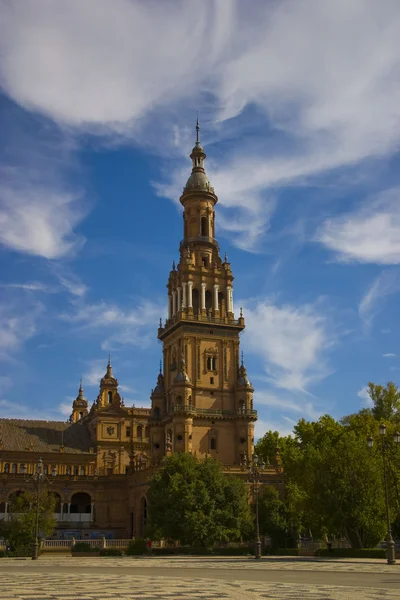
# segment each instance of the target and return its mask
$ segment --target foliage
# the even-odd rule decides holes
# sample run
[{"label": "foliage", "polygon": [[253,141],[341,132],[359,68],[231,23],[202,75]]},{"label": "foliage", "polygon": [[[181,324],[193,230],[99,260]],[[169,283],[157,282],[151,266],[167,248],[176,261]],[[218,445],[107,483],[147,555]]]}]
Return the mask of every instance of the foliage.
[{"label": "foliage", "polygon": [[[36,492],[26,491],[18,496],[11,498],[9,505],[9,519],[0,521],[0,537],[4,538],[11,547],[11,551],[10,555],[17,556],[30,556],[35,536],[36,510]],[[55,520],[53,516],[56,502],[54,495],[44,489],[39,495],[39,536],[43,538],[50,536],[53,532],[55,527]]]},{"label": "foliage", "polygon": [[[385,387],[369,384],[370,394],[374,404],[373,409],[363,409],[338,421],[326,414],[313,423],[302,418],[294,428],[294,436],[280,437],[278,433],[270,431],[257,443],[256,452],[266,461],[273,462],[276,447],[279,447],[284,471],[285,487],[280,497],[272,488],[261,495],[260,502],[260,519],[261,531],[270,535],[274,546],[292,545],[299,534],[312,538],[330,537],[347,538],[353,548],[370,548],[385,537],[386,529],[382,444],[386,447],[389,497],[394,534],[400,534],[400,447],[396,453],[393,438],[394,431],[399,428],[398,417],[399,389],[390,383]],[[379,427],[383,416],[387,417],[385,422],[387,431],[384,441],[379,434]],[[367,439],[371,435],[375,441],[373,450],[368,449]]]},{"label": "foliage", "polygon": [[76,542],[74,546],[71,548],[72,552],[82,553],[95,552],[99,552],[101,548],[97,546],[93,546],[87,542]]},{"label": "foliage", "polygon": [[0,558],[4,558],[6,555],[6,551],[4,550],[0,550]]},{"label": "foliage", "polygon": [[100,550],[100,556],[104,556],[119,557],[123,556],[123,553],[121,549],[117,548],[105,548]]},{"label": "foliage", "polygon": [[128,555],[142,555],[146,553],[147,547],[146,540],[145,540],[141,538],[136,538],[130,542],[125,552]]},{"label": "foliage", "polygon": [[211,458],[200,460],[190,453],[176,453],[166,459],[162,467],[154,476],[150,483],[148,495],[150,522],[150,529],[153,538],[162,537],[179,541],[181,544],[209,548],[222,543],[247,539],[253,531],[253,520],[248,501],[248,492],[246,484],[239,478],[225,475],[219,462]]},{"label": "foliage", "polygon": [[371,381],[368,385],[368,393],[373,403],[372,412],[375,419],[378,420],[389,421],[387,420],[399,421],[400,417],[400,389],[392,382],[388,382],[387,387],[373,384]]}]

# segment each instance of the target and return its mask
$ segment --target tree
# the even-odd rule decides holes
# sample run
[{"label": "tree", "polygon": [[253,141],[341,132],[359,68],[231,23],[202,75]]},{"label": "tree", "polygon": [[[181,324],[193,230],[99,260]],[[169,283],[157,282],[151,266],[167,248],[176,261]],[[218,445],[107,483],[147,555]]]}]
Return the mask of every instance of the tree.
[{"label": "tree", "polygon": [[303,527],[303,523],[301,506],[306,496],[302,490],[294,483],[289,482],[285,488],[284,496],[281,498],[277,489],[271,486],[265,487],[261,494],[259,505],[260,525],[260,530],[262,534],[269,535],[271,539],[272,547],[279,548],[292,548],[297,547],[299,537]]},{"label": "tree", "polygon": [[[12,497],[9,506],[9,520],[0,520],[0,537],[3,537],[10,545],[13,551],[17,555],[30,555],[35,536],[36,510],[36,493],[26,491],[19,495]],[[41,537],[45,538],[53,533],[55,526],[54,512],[56,503],[55,496],[44,489],[39,496],[39,533]]]},{"label": "tree", "polygon": [[176,453],[165,459],[162,467],[153,477],[150,483],[148,494],[150,526],[149,530],[153,537],[162,537],[179,541],[181,544],[208,548],[220,543],[247,539],[253,530],[253,520],[248,500],[248,490],[246,485],[240,478],[225,475],[219,462],[211,458],[200,460],[190,453]]},{"label": "tree", "polygon": [[400,418],[400,389],[392,382],[388,382],[387,386],[376,385],[371,382],[368,385],[368,393],[373,403],[372,412],[373,415],[376,420],[389,420],[398,421]]}]

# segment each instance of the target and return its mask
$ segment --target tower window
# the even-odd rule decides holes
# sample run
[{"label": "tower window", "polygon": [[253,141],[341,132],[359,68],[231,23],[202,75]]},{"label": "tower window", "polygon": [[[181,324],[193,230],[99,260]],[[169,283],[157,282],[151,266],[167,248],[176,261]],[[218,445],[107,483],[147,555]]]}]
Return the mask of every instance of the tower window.
[{"label": "tower window", "polygon": [[215,371],[216,369],[216,357],[210,356],[208,356],[207,359],[207,370],[210,371]]},{"label": "tower window", "polygon": [[208,236],[208,222],[207,217],[201,217],[201,236]]},{"label": "tower window", "polygon": [[202,266],[207,268],[208,266],[208,258],[207,256],[203,256],[202,259]]},{"label": "tower window", "polygon": [[130,437],[131,435],[131,428],[132,427],[128,426],[126,428],[126,437]]},{"label": "tower window", "polygon": [[210,384],[213,385],[214,383],[214,377],[210,377]]},{"label": "tower window", "polygon": [[82,419],[83,417],[83,412],[80,412],[79,415],[79,419]]},{"label": "tower window", "polygon": [[111,404],[112,402],[112,391],[109,391],[108,394],[108,403]]},{"label": "tower window", "polygon": [[217,448],[217,442],[216,438],[211,438],[210,443],[210,449],[212,450],[216,450]]}]

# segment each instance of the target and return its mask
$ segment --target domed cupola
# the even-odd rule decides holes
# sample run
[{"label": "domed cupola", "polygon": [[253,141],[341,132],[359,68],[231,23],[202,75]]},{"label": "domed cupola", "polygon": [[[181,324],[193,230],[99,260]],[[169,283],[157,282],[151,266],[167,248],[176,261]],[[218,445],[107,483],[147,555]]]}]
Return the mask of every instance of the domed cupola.
[{"label": "domed cupola", "polygon": [[253,390],[253,387],[247,376],[247,372],[243,359],[243,354],[242,356],[242,360],[241,364],[239,368],[239,372],[236,386],[240,388],[247,388],[250,390],[248,391]]},{"label": "domed cupola", "polygon": [[84,396],[83,393],[82,381],[81,379],[78,395],[74,401],[72,407],[72,413],[70,417],[70,422],[76,422],[78,421],[88,414],[88,402]]},{"label": "domed cupola", "polygon": [[186,367],[184,358],[182,357],[178,371],[178,372],[174,379],[174,382],[180,384],[191,383],[190,379],[186,372]]},{"label": "domed cupola", "polygon": [[184,188],[184,193],[186,192],[199,190],[200,191],[206,191],[214,193],[214,190],[205,171],[204,162],[206,155],[203,148],[200,143],[199,138],[199,134],[200,128],[198,119],[197,118],[196,127],[196,143],[192,150],[190,157],[192,160],[192,172]]}]

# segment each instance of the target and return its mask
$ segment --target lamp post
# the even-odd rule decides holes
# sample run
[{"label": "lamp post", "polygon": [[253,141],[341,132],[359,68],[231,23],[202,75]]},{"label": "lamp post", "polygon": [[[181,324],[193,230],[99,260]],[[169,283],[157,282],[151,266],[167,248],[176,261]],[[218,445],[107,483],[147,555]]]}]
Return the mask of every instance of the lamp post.
[{"label": "lamp post", "polygon": [[[37,560],[39,555],[39,521],[40,509],[39,505],[40,497],[40,492],[41,484],[46,482],[50,484],[51,482],[43,471],[43,462],[40,457],[37,462],[35,473],[27,480],[33,482],[36,490],[36,502],[35,525],[35,534],[32,551],[32,560]],[[55,477],[56,475],[56,469],[57,468],[53,467],[52,472],[52,476]]]},{"label": "lamp post", "polygon": [[261,476],[266,466],[263,460],[259,458],[256,454],[253,454],[252,461],[248,461],[247,456],[245,455],[241,464],[242,470],[248,469],[248,477],[253,489],[253,499],[255,495],[256,505],[256,528],[255,551],[255,559],[261,559],[261,544],[259,528],[259,491],[261,480]]},{"label": "lamp post", "polygon": [[[390,448],[386,437],[386,426],[382,423],[379,427],[379,431],[382,441],[381,447],[382,449],[382,455],[384,471],[384,481],[385,497],[386,509],[387,531],[387,548],[386,546],[387,564],[391,565],[396,564],[395,553],[395,543],[392,536],[390,514],[388,490],[387,473],[387,453]],[[400,434],[396,431],[393,436],[393,440],[397,448],[400,442]],[[374,442],[373,438],[370,436],[367,441],[369,448],[372,449]]]}]

